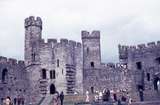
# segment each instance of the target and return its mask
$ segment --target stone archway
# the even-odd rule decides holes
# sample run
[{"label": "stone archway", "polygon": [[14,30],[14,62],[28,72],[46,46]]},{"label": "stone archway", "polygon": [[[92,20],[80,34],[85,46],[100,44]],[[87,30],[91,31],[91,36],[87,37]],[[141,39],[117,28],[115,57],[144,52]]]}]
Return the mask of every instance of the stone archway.
[{"label": "stone archway", "polygon": [[50,86],[50,94],[55,94],[56,90],[55,86],[56,85],[52,84]]}]

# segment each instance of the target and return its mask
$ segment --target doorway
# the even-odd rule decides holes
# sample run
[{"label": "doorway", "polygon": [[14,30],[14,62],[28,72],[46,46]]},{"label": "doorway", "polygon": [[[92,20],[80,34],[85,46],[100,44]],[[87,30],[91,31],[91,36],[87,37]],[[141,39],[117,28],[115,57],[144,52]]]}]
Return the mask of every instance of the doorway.
[{"label": "doorway", "polygon": [[50,94],[55,94],[56,90],[55,86],[56,85],[52,84],[50,86]]}]

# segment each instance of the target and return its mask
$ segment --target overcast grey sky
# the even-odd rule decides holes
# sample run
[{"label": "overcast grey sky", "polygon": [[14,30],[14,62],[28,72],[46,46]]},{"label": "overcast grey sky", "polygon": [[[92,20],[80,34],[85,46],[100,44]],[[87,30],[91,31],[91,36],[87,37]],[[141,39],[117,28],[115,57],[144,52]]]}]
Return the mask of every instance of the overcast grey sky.
[{"label": "overcast grey sky", "polygon": [[58,39],[62,38],[66,38],[77,41],[81,41],[81,30],[86,30],[90,31],[95,30],[101,30],[101,44],[102,60],[106,62],[110,62],[114,61],[118,62],[118,44],[132,45],[154,41],[160,40],[160,0],[0,0],[0,55],[3,56],[11,57],[19,59],[23,59],[24,47],[24,19],[30,15],[39,16],[43,19],[43,38],[47,39],[48,38],[56,38]]}]

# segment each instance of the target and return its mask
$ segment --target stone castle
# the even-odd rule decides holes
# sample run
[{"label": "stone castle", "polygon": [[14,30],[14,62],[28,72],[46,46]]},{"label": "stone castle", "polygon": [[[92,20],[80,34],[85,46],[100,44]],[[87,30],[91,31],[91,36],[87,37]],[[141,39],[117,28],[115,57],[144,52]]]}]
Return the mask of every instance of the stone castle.
[{"label": "stone castle", "polygon": [[159,83],[160,85],[160,42],[155,43],[153,42],[148,44],[147,46],[143,44],[137,46],[125,46],[119,45],[119,63],[102,63],[101,60],[100,33],[100,31],[94,31],[90,33],[86,31],[82,31],[81,36],[83,42],[76,42],[71,40],[61,39],[58,43],[57,39],[48,39],[46,43],[42,37],[42,21],[40,17],[35,18],[36,17],[31,16],[25,19],[25,48],[24,61],[18,61],[14,59],[8,59],[4,57],[0,57],[0,98],[2,99],[7,96],[11,96],[13,100],[18,97],[23,97],[24,102],[39,103],[44,97],[48,97],[58,91],[59,92],[63,91],[65,95],[78,94],[83,94],[87,91],[93,93],[96,91],[102,91],[107,88],[115,92],[125,92],[131,97],[135,100],[139,100],[139,92],[141,89],[144,93],[144,100],[156,100],[160,99],[159,92],[160,88]]}]

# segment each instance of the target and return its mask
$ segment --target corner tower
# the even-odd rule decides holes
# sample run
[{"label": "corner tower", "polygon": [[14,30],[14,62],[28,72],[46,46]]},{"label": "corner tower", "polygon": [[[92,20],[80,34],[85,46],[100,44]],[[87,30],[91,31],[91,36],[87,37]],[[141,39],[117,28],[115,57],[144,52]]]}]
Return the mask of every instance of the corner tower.
[{"label": "corner tower", "polygon": [[40,17],[34,18],[33,16],[29,16],[31,17],[25,19],[25,24],[24,22],[25,28],[25,59],[24,57],[26,66],[38,61],[39,59],[39,46],[41,38],[42,26],[42,21]]},{"label": "corner tower", "polygon": [[83,69],[96,68],[100,68],[101,58],[100,42],[100,31],[94,31],[91,33],[90,33],[86,31],[82,31],[82,36],[83,52]]}]

